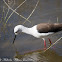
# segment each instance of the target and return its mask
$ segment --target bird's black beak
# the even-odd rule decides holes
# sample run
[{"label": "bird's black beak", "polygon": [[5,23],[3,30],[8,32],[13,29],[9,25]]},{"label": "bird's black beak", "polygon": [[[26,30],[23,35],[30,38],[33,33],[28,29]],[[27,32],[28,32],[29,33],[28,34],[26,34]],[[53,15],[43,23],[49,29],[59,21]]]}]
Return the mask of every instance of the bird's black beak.
[{"label": "bird's black beak", "polygon": [[15,41],[17,35],[16,34],[13,40],[13,45]]}]

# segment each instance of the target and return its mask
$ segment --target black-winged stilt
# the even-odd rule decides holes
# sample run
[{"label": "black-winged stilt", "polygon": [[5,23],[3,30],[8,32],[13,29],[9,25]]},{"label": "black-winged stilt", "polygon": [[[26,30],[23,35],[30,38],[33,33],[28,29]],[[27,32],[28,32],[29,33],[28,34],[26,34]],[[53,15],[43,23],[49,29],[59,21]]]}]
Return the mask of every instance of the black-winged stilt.
[{"label": "black-winged stilt", "polygon": [[[29,34],[37,38],[41,38],[41,36],[44,41],[44,45],[46,48],[46,42],[44,37],[49,35],[52,34],[53,34],[62,30],[62,23],[41,23],[36,25],[35,25],[32,27],[30,28],[22,26],[24,25],[19,25],[15,26],[14,30],[15,36],[14,41],[13,39],[13,43],[14,43],[16,36],[17,35],[22,32],[28,34]],[[50,42],[51,44],[51,40],[48,38]]]}]

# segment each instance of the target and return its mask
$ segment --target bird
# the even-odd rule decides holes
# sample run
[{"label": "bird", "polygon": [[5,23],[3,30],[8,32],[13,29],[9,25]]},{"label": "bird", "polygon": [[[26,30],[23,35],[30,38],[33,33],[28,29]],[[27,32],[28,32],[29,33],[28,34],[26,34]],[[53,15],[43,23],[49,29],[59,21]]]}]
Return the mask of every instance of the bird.
[{"label": "bird", "polygon": [[[18,25],[14,27],[14,31],[15,37],[13,41],[13,43],[14,43],[16,36],[22,32],[33,36],[36,38],[42,38],[43,39],[45,48],[46,48],[46,42],[45,37],[46,37],[60,31],[62,31],[62,23],[42,23],[38,24],[33,26],[34,27],[29,28],[22,25]],[[52,43],[50,39],[48,38],[50,42],[51,43]]]}]

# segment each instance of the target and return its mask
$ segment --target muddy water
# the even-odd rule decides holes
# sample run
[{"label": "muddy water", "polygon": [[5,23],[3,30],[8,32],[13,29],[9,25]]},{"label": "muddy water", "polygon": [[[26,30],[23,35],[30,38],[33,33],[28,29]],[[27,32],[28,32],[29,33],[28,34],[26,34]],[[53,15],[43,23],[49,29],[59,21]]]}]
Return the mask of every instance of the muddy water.
[{"label": "muddy water", "polygon": [[[44,22],[43,23],[47,22],[52,23],[60,22],[58,23],[61,23],[62,21],[62,1],[60,0],[40,0],[40,1],[35,11],[29,19],[31,22],[31,23],[28,21],[27,21],[21,17],[19,16],[21,15],[25,17],[26,18],[28,17],[34,8],[38,0],[28,0],[20,7],[15,11],[20,14],[18,15],[15,13],[13,13],[11,17],[9,19],[8,18],[10,15],[13,11],[9,9],[8,8],[8,7],[4,2],[3,0],[0,0],[0,58],[14,58],[14,57],[16,53],[17,50],[20,54],[24,54],[25,52],[39,49],[43,49],[44,48],[43,41],[44,40],[35,38],[32,36],[26,34],[22,34],[18,35],[15,41],[15,46],[13,45],[12,44],[14,36],[13,29],[16,25],[21,24],[22,24],[25,26],[30,27],[31,27],[36,24]],[[46,52],[46,53],[42,55],[41,53],[40,56],[39,55],[39,54],[34,54],[39,57],[41,58],[37,58],[40,60],[38,61],[49,62],[47,61],[52,62],[56,62],[54,61],[58,62],[62,62],[61,60],[62,56],[62,40],[61,40],[55,44],[54,48],[52,47],[51,49],[54,51],[50,51],[50,50]],[[15,7],[19,7],[17,6],[19,5],[25,0],[5,0],[5,1],[13,10],[17,8]],[[60,38],[62,36],[62,32],[61,32],[57,33],[57,34],[50,37],[52,41],[53,44],[58,38]],[[46,39],[47,43],[47,47],[49,47],[49,43],[47,37]],[[24,25],[23,23],[25,22],[23,21],[26,21]],[[4,24],[6,23],[6,27]],[[34,53],[32,56],[33,58]],[[7,23],[5,22],[7,21]],[[45,61],[44,59],[45,57]],[[57,61],[56,59],[57,57]],[[5,18],[6,16],[6,19]],[[8,19],[8,22],[7,20]]]}]

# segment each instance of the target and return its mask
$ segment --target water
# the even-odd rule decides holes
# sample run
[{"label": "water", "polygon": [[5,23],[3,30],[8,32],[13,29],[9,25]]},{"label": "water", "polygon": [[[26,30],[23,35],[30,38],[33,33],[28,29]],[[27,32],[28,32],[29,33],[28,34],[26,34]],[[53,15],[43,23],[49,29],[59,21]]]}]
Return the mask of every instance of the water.
[{"label": "water", "polygon": [[[31,27],[36,24],[44,22],[55,23],[58,21],[60,24],[62,21],[62,13],[61,15],[62,11],[62,1],[60,0],[40,0],[40,1],[35,11],[29,19],[31,22],[31,23],[28,21],[27,21],[21,17],[19,15],[21,15],[25,17],[26,18],[28,17],[34,8],[38,0],[30,0],[30,1],[28,0],[20,7],[15,11],[20,14],[18,15],[16,13],[13,13],[12,15],[7,22],[7,24],[6,21],[10,15],[13,11],[9,9],[8,9],[7,5],[2,1],[4,0],[0,0],[0,58],[9,58],[13,59],[15,57],[16,53],[17,50],[20,54],[24,54],[25,52],[39,49],[43,49],[44,48],[43,41],[42,39],[37,39],[32,36],[26,34],[22,34],[18,35],[15,41],[15,46],[13,45],[12,44],[14,36],[13,29],[16,25],[21,24],[25,25],[23,26]],[[43,54],[41,53],[42,54],[36,53],[36,52],[31,55],[30,58],[31,56],[34,57],[34,55],[35,55],[37,59],[41,62],[56,62],[54,61],[58,62],[62,62],[62,42],[61,42],[62,40],[59,41],[59,42],[54,45],[51,49],[52,50],[49,50]],[[21,3],[25,0],[5,0],[13,10],[21,4],[19,3]],[[59,33],[50,37],[52,41],[53,44],[58,38],[60,38],[62,36],[62,34],[61,36],[62,32],[59,32]],[[47,43],[47,47],[49,47],[49,46],[48,42],[49,44],[47,37],[46,39]],[[6,22],[6,26],[4,26],[4,25]],[[26,58],[27,57],[28,59],[28,56],[24,57]],[[37,58],[37,56],[39,57],[41,58]],[[9,1],[10,3],[7,2]],[[26,21],[25,23],[23,22]],[[5,16],[7,15],[7,17]],[[6,17],[6,20],[5,18]]]}]

